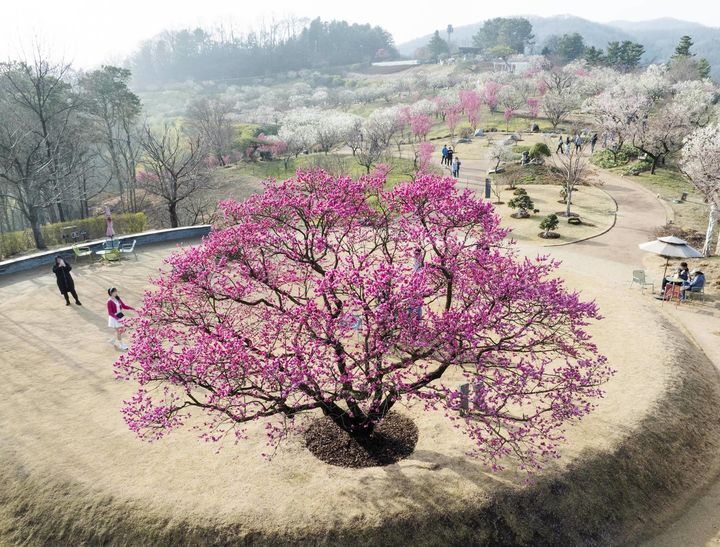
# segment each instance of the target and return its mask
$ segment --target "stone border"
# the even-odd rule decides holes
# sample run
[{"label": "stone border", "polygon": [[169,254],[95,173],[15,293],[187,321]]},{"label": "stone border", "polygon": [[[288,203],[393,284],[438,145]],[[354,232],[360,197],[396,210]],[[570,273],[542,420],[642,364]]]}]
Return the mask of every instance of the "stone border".
[{"label": "stone border", "polygon": [[[211,225],[198,225],[194,226],[156,230],[119,236],[115,238],[122,242],[137,241],[136,246],[187,239],[196,239],[209,234],[211,229]],[[32,269],[40,266],[52,264],[55,256],[59,254],[75,257],[71,245],[0,262],[0,276],[11,274]],[[88,247],[93,251],[101,249],[107,238],[78,243],[81,247]]]},{"label": "stone border", "polygon": [[541,247],[545,248],[565,246],[587,241],[604,235],[614,228],[617,222],[617,215],[619,208],[616,199],[608,192],[602,188],[596,187],[599,190],[612,200],[615,206],[614,216],[611,225],[601,232],[587,237],[570,241],[545,245],[541,245]]}]

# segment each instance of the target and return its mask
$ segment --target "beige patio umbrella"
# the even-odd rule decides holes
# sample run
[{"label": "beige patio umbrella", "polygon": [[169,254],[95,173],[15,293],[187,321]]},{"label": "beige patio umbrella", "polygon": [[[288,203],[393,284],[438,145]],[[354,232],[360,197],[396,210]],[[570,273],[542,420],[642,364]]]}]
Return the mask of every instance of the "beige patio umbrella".
[{"label": "beige patio umbrella", "polygon": [[663,275],[663,279],[665,278],[670,258],[698,258],[704,255],[689,245],[686,241],[674,236],[665,236],[649,242],[639,244],[639,248],[644,251],[656,254],[666,258],[666,262]]}]

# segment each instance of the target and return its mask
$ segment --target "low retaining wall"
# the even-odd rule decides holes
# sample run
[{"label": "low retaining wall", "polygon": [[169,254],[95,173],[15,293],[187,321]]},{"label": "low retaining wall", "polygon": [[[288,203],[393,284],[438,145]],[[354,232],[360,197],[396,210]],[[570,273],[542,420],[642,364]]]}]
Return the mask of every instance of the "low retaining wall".
[{"label": "low retaining wall", "polygon": [[[116,237],[120,242],[129,243],[136,239],[136,249],[144,245],[188,239],[196,239],[209,234],[211,225],[197,225],[193,226],[156,230]],[[57,255],[61,255],[75,257],[71,245],[0,262],[0,275],[5,275],[27,270],[52,263]],[[101,249],[106,240],[106,238],[79,243],[80,246],[87,247],[94,251]]]}]

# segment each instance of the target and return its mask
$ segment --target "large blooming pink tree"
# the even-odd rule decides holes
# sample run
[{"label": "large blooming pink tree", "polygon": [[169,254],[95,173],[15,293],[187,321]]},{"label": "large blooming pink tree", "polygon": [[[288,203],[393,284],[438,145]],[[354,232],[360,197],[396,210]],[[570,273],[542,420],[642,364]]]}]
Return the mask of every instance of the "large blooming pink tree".
[{"label": "large blooming pink tree", "polygon": [[[190,410],[204,418],[193,422],[207,439],[219,439],[231,431],[242,439],[244,423],[264,421],[271,440],[276,442],[305,413],[322,413],[353,436],[367,436],[399,404],[420,402],[428,412],[442,412],[476,442],[476,452],[492,461],[514,453],[530,466],[554,455],[565,425],[590,412],[610,371],[586,332],[586,325],[599,317],[596,306],[570,291],[554,275],[556,264],[548,258],[527,259],[516,255],[491,205],[449,179],[426,174],[386,191],[383,173],[354,180],[321,172],[299,172],[290,180],[268,183],[265,191],[242,202],[222,202],[223,220],[200,245],[174,254],[146,298],[137,319],[131,350],[116,363],[117,376],[138,383],[140,388],[123,410],[128,426],[144,438],[153,439],[185,424]],[[460,388],[464,382],[472,386],[466,398]]]}]

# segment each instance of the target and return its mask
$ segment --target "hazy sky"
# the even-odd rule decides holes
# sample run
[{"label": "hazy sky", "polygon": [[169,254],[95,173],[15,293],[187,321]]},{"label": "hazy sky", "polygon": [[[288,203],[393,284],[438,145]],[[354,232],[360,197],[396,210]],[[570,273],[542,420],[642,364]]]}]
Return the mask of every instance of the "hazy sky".
[{"label": "hazy sky", "polygon": [[583,0],[577,2],[538,0],[515,0],[504,2],[473,0],[430,1],[424,0],[361,0],[357,1],[329,0],[280,0],[251,2],[242,0],[4,0],[0,28],[0,59],[19,56],[36,37],[56,55],[86,67],[119,60],[134,50],[139,42],[165,29],[199,25],[213,26],[221,22],[232,20],[236,29],[245,30],[262,19],[279,18],[290,14],[300,17],[320,17],[381,25],[392,33],[397,43],[446,27],[448,23],[459,26],[498,16],[529,14],[548,16],[566,13],[602,22],[619,19],[636,20],[671,17],[699,22],[711,26],[720,27],[720,10],[717,0]]}]

